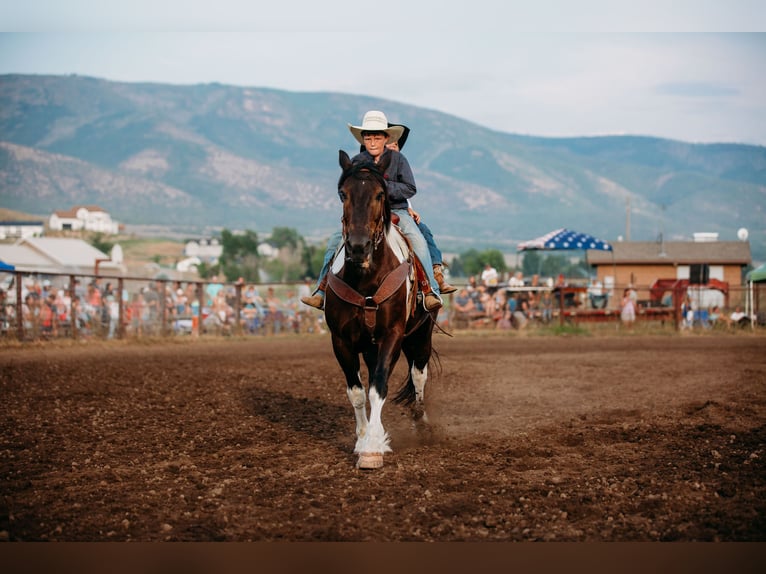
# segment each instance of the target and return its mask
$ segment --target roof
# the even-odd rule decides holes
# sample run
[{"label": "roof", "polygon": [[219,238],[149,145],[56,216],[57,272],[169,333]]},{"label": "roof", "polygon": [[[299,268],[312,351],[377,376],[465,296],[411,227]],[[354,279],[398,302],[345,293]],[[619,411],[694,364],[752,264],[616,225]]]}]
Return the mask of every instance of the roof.
[{"label": "roof", "polygon": [[109,256],[81,239],[40,237],[23,239],[20,243],[28,245],[36,251],[48,257],[57,263],[64,266],[81,267],[93,267],[95,263],[96,259],[107,259]]},{"label": "roof", "polygon": [[28,247],[29,246],[14,244],[0,244],[0,260],[8,264],[14,265],[19,270],[50,269],[52,265],[50,259]]},{"label": "roof", "polygon": [[98,206],[84,206],[75,206],[68,210],[58,210],[54,211],[54,214],[61,218],[77,218],[77,210],[84,208],[91,212],[105,212],[105,210]]},{"label": "roof", "polygon": [[612,244],[613,248],[613,253],[592,250],[588,250],[588,263],[592,265],[612,264],[714,264],[747,265],[751,263],[751,254],[749,242],[738,241],[684,242],[667,242],[663,244],[654,242],[616,242]]}]

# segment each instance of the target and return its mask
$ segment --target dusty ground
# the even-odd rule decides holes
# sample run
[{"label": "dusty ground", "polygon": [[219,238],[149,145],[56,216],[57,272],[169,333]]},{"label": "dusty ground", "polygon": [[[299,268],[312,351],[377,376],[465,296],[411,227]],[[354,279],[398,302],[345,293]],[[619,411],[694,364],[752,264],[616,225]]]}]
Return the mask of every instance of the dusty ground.
[{"label": "dusty ground", "polygon": [[[360,471],[354,468],[353,414],[327,336],[150,344],[120,344],[0,349],[0,539],[76,541],[275,541],[495,541],[547,540],[568,541],[766,541],[766,337],[753,335],[580,337],[436,336],[442,372],[434,370],[426,392],[431,431],[419,434],[412,428],[406,408],[387,403],[383,415],[394,446],[381,471]],[[391,381],[396,388],[404,375],[401,367]]]}]

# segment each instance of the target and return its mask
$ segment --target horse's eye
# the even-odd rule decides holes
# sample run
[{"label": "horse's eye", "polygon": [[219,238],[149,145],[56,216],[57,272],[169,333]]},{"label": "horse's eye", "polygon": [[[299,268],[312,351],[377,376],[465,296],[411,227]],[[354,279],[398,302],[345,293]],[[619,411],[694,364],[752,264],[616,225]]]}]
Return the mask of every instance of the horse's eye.
[{"label": "horse's eye", "polygon": [[385,196],[385,191],[382,191],[378,193],[377,198],[378,201],[383,201]]},{"label": "horse's eye", "polygon": [[347,198],[347,194],[343,191],[339,191],[339,195],[342,202],[346,202],[345,201]]}]

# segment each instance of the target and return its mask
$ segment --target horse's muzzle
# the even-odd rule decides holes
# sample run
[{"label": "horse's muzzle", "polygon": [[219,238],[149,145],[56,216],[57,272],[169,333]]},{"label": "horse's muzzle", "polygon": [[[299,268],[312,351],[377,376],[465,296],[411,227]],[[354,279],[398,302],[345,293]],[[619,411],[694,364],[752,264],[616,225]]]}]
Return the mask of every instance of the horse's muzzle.
[{"label": "horse's muzzle", "polygon": [[366,237],[361,241],[357,241],[347,240],[345,248],[346,254],[346,259],[356,266],[364,269],[370,265],[372,250],[372,241]]}]

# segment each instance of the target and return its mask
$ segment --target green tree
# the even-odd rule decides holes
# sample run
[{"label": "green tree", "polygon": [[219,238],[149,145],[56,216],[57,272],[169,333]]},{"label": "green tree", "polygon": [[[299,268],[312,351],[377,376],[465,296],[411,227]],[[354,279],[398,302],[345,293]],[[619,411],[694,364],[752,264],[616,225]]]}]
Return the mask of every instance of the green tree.
[{"label": "green tree", "polygon": [[543,259],[539,274],[545,277],[556,277],[560,274],[566,275],[565,271],[568,265],[565,257],[558,255],[549,255]]},{"label": "green tree", "polygon": [[324,255],[327,247],[325,242],[324,244],[318,246],[314,245],[304,245],[302,256],[302,261],[304,268],[304,276],[316,279],[318,277],[322,267],[324,259]]},{"label": "green tree", "polygon": [[296,250],[304,241],[295,229],[283,227],[276,227],[272,230],[272,234],[268,242],[277,248],[282,249],[286,247],[292,250]]},{"label": "green tree", "polygon": [[480,275],[487,263],[493,266],[500,273],[504,273],[508,269],[502,252],[496,249],[490,249],[479,252],[475,249],[471,249],[459,255],[452,265],[454,275],[454,269],[457,268],[461,270],[465,276]]},{"label": "green tree", "polygon": [[106,254],[109,255],[111,251],[115,244],[115,242],[106,240],[101,232],[97,232],[91,237],[90,242],[92,246]]},{"label": "green tree", "polygon": [[282,227],[275,227],[268,242],[279,250],[277,260],[269,261],[267,269],[272,278],[277,279],[283,282],[301,280],[306,274],[306,268],[305,257],[306,243],[304,239],[295,229]]},{"label": "green tree", "polygon": [[536,274],[541,274],[543,258],[538,250],[528,250],[524,252],[522,264],[522,272],[525,277],[530,277]]},{"label": "green tree", "polygon": [[496,249],[489,249],[481,252],[482,267],[488,263],[500,273],[504,273],[507,271],[507,267],[503,253]]},{"label": "green tree", "polygon": [[257,282],[259,278],[259,268],[260,258],[258,252],[258,237],[256,232],[247,229],[244,233],[233,233],[227,229],[221,231],[222,254],[219,260],[219,268],[228,281],[237,281],[240,277],[249,282]]},{"label": "green tree", "polygon": [[220,273],[220,264],[212,265],[205,262],[201,262],[197,267],[197,271],[199,276],[203,279],[209,279],[216,275]]}]

